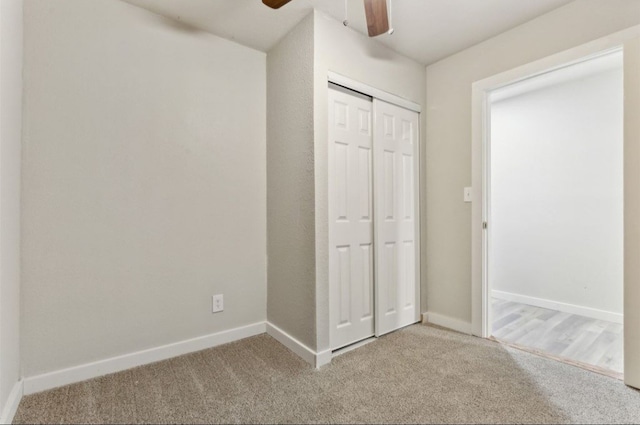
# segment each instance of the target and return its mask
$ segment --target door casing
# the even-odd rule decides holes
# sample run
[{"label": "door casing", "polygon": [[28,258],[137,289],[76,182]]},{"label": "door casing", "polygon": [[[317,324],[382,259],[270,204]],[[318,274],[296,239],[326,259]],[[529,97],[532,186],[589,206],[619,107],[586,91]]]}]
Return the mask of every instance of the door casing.
[{"label": "door casing", "polygon": [[[633,168],[630,164],[640,165],[640,145],[637,117],[640,116],[639,93],[628,93],[630,83],[640,84],[630,76],[638,66],[637,60],[628,61],[627,54],[628,49],[639,49],[640,29],[639,25],[499,74],[476,82],[472,86],[472,297],[472,334],[484,338],[490,337],[491,310],[489,306],[488,249],[489,205],[490,201],[489,186],[490,130],[489,113],[489,94],[494,90],[605,54],[624,49],[625,53],[625,138],[624,142],[625,170],[624,180],[625,226],[624,232],[625,244],[625,302],[625,359],[638,358],[638,365],[633,367],[634,373],[627,373],[627,360],[625,364],[625,383],[635,387],[640,387],[640,325],[635,330],[631,330],[629,312],[635,309],[640,312],[640,268],[633,265],[640,262],[640,232],[634,230],[640,227],[640,166]],[[635,205],[639,206],[637,211],[630,211]],[[629,155],[639,156],[637,160]],[[640,318],[633,322],[640,324]],[[633,293],[634,300],[628,296]],[[631,247],[635,252],[628,252]],[[634,55],[635,50],[629,50]]]}]

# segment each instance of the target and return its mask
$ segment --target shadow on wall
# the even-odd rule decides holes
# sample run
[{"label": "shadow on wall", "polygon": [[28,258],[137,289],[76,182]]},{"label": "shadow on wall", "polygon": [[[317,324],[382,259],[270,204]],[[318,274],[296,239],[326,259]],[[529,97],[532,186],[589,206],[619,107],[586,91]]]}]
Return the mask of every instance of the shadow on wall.
[{"label": "shadow on wall", "polygon": [[[384,61],[392,61],[397,58],[397,53],[386,47],[382,49],[375,45],[371,43],[366,43],[365,48],[366,56],[372,57],[372,58]],[[378,37],[384,37],[387,35],[382,35]],[[373,38],[374,41],[377,41],[376,38]],[[364,34],[363,37],[367,37]]]},{"label": "shadow on wall", "polygon": [[127,0],[121,0],[121,1],[141,10],[147,13],[139,15],[144,19],[150,23],[163,27],[172,29],[178,32],[195,35],[200,34],[205,34],[208,36],[212,35],[205,31],[184,23],[180,21],[180,17],[173,19],[151,12],[150,14],[148,9],[143,9],[139,6]]}]

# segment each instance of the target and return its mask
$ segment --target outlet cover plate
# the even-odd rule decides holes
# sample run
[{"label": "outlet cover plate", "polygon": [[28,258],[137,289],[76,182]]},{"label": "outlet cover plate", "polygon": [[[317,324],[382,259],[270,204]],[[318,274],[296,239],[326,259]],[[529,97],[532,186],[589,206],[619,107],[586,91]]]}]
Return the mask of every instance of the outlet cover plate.
[{"label": "outlet cover plate", "polygon": [[217,295],[213,295],[212,298],[212,311],[213,313],[222,312],[224,309],[224,301],[222,293]]}]

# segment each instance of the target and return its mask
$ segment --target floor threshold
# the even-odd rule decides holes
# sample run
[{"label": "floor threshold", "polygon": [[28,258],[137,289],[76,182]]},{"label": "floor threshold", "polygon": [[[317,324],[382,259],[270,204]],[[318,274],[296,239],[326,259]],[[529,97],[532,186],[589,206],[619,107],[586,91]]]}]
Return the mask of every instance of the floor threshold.
[{"label": "floor threshold", "polygon": [[332,358],[334,358],[338,356],[361,347],[375,341],[377,339],[374,335],[365,339],[351,344],[333,351],[332,354]]},{"label": "floor threshold", "polygon": [[497,343],[542,357],[553,360],[590,371],[602,375],[624,381],[624,374],[610,370],[610,369],[603,368],[564,357],[551,354],[542,350],[502,340],[501,340],[492,336],[488,338],[488,339]]}]

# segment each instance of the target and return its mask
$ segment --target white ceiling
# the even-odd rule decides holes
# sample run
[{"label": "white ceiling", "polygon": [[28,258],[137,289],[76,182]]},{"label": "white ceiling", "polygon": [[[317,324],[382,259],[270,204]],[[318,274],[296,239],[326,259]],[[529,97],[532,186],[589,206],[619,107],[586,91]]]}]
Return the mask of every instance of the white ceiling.
[{"label": "white ceiling", "polygon": [[[392,24],[395,30],[394,34],[379,36],[377,40],[395,50],[424,64],[429,64],[485,40],[570,2],[572,0],[392,0]],[[263,5],[260,0],[123,0],[128,2],[258,50],[267,51],[314,8],[330,15],[340,21],[344,19],[345,0],[295,0],[278,10],[273,10]],[[348,4],[349,27],[366,34],[363,0],[346,0]]]}]

